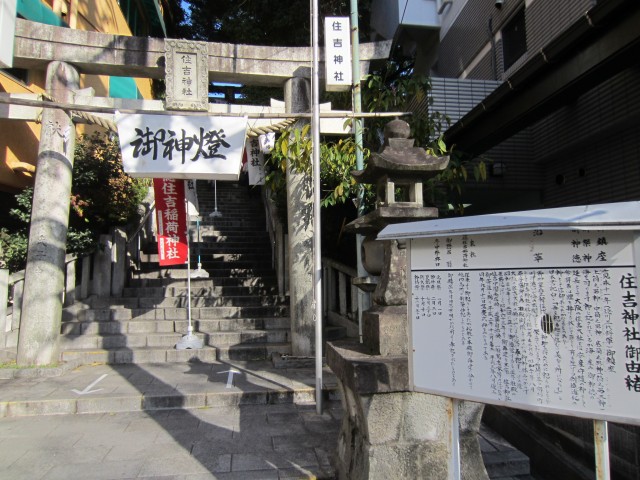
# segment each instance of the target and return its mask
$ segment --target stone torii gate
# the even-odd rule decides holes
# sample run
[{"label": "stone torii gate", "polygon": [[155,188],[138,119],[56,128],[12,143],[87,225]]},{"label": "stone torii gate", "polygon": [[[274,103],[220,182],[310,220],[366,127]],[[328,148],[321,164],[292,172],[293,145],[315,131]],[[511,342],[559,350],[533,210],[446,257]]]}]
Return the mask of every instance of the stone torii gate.
[{"label": "stone torii gate", "polygon": [[[59,108],[45,108],[42,117],[42,131],[38,156],[21,325],[18,349],[18,364],[23,365],[42,365],[58,361],[58,340],[61,322],[64,262],[75,139],[75,128],[71,111]],[[83,107],[107,107],[151,112],[164,110],[164,102],[151,100],[130,100],[91,97],[79,91],[79,74],[87,74],[149,78],[165,78],[165,39],[120,36],[55,27],[17,19],[14,52],[14,67],[47,71],[46,90],[56,101]],[[285,94],[285,111],[293,116],[310,111],[309,83],[311,47],[271,47],[207,43],[208,80],[212,81],[283,87]],[[313,338],[314,324],[312,302],[313,297],[312,244],[313,230],[303,223],[311,206],[310,189],[311,180],[300,175],[290,175],[287,188],[291,292],[292,348],[295,355],[313,356]],[[361,71],[367,72],[370,60],[387,58],[391,42],[380,42],[360,45]],[[37,108],[15,108],[8,118],[34,121]],[[261,112],[265,116],[257,124],[270,124],[269,107],[246,107],[237,113]],[[231,113],[231,106],[209,105],[209,114]]]}]

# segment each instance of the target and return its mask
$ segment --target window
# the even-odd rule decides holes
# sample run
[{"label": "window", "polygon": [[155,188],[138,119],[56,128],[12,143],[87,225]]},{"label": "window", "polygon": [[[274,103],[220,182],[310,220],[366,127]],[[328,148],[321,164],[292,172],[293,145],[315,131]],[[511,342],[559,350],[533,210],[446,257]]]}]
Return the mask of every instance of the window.
[{"label": "window", "polygon": [[523,8],[516,13],[513,18],[509,20],[502,30],[502,40],[504,69],[505,71],[509,69],[527,50],[525,22],[525,9]]},{"label": "window", "polygon": [[28,82],[28,72],[26,69],[13,68],[1,69],[2,72],[25,84],[29,83]]}]

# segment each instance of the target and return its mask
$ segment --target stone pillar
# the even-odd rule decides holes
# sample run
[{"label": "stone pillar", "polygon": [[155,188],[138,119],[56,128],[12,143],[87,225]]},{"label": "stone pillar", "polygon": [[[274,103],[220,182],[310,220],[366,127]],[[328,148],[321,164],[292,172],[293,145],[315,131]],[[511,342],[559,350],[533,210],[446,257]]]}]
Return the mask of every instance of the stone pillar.
[{"label": "stone pillar", "polygon": [[[312,177],[303,173],[293,172],[290,164],[287,164],[287,197],[289,252],[289,281],[292,354],[298,356],[312,356],[314,352],[315,324],[313,316],[313,232]],[[310,82],[308,78],[295,77],[288,80],[285,85],[285,102],[288,113],[310,112]],[[295,127],[302,128],[309,120],[298,121]]]},{"label": "stone pillar", "polygon": [[111,293],[112,269],[113,243],[113,239],[112,235],[106,234],[99,235],[98,248],[93,255],[93,280],[91,286],[91,293],[99,297],[109,297]]},{"label": "stone pillar", "polygon": [[[57,362],[64,282],[64,266],[70,199],[72,172],[76,132],[69,113],[59,109],[44,109],[33,198],[21,323],[17,359],[18,365],[43,365]],[[47,68],[46,88],[48,93],[61,102],[72,102],[72,90],[79,89],[79,75],[73,66],[62,62],[51,62]]]},{"label": "stone pillar", "polygon": [[112,231],[113,241],[112,266],[111,291],[111,296],[119,297],[122,296],[126,281],[127,270],[126,269],[127,260],[126,255],[126,232],[121,228],[113,228]]}]

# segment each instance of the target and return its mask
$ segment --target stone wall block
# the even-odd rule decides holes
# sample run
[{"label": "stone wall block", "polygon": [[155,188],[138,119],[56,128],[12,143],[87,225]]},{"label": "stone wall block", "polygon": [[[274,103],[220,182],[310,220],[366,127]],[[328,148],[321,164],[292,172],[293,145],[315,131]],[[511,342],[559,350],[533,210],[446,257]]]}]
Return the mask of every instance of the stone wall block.
[{"label": "stone wall block", "polygon": [[405,479],[436,480],[441,480],[449,478],[448,453],[448,446],[443,443],[431,443],[415,443],[405,444],[377,445],[370,448],[368,454],[370,465],[367,479],[372,480]]},{"label": "stone wall block", "polygon": [[404,245],[395,240],[384,241],[384,264],[389,266],[383,269],[377,286],[373,294],[373,300],[374,304],[386,306],[389,305],[407,305],[407,290],[406,286],[407,264],[406,249]]},{"label": "stone wall block", "polygon": [[447,413],[449,402],[446,398],[439,396],[423,393],[411,392],[409,393],[402,393],[404,417],[402,433],[402,440],[407,441],[443,441],[447,439],[450,426],[447,420]]},{"label": "stone wall block", "polygon": [[407,316],[406,305],[401,306],[375,306],[363,313],[363,343],[368,347],[371,354],[384,356],[399,355],[408,355]]}]

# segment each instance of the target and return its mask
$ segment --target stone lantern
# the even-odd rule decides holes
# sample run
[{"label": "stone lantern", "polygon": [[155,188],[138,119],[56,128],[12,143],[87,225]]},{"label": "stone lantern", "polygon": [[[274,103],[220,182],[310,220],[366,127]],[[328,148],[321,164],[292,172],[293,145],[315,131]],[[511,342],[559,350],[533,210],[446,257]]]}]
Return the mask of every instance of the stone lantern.
[{"label": "stone lantern", "polygon": [[[364,170],[352,172],[357,182],[376,184],[376,209],[350,223],[346,230],[366,235],[363,245],[363,263],[370,275],[380,275],[372,297],[373,306],[362,314],[363,343],[353,340],[341,340],[327,343],[327,363],[337,377],[342,390],[345,410],[334,467],[340,479],[411,479],[440,480],[449,476],[450,428],[451,401],[445,398],[411,391],[408,368],[407,263],[405,244],[396,240],[375,241],[376,234],[388,224],[437,218],[437,208],[424,206],[422,190],[424,182],[446,168],[450,158],[429,156],[423,148],[414,147],[414,140],[409,138],[409,124],[395,119],[385,126],[385,142],[381,153],[373,154]],[[476,435],[482,409],[465,402],[466,406],[461,409],[461,438],[462,472],[465,479],[487,479]],[[354,284],[365,283],[364,278],[354,280]]]},{"label": "stone lantern", "polygon": [[[434,218],[438,216],[437,208],[424,206],[423,195],[423,182],[448,166],[449,157],[436,157],[427,154],[424,149],[414,146],[414,139],[409,138],[410,126],[402,120],[393,120],[384,127],[385,141],[381,152],[372,155],[365,170],[356,171],[352,173],[358,183],[368,183],[376,185],[376,209],[368,214],[358,218],[347,226],[346,230],[365,235],[362,258],[365,268],[371,275],[381,276],[373,293],[374,307],[363,313],[363,341],[369,353],[379,355],[407,355],[406,314],[406,259],[404,245],[396,242],[380,242],[375,240],[377,233],[389,224]],[[358,286],[360,278],[353,282]]]}]

